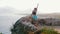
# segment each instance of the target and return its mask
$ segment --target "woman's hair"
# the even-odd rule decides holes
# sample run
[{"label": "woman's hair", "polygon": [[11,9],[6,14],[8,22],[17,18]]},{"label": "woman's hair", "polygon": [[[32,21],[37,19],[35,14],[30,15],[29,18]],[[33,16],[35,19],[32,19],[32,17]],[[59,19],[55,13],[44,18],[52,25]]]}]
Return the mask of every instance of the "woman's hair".
[{"label": "woman's hair", "polygon": [[32,12],[33,15],[36,15],[36,12]]},{"label": "woman's hair", "polygon": [[36,15],[37,8],[34,8],[33,12],[31,13],[34,15]]}]

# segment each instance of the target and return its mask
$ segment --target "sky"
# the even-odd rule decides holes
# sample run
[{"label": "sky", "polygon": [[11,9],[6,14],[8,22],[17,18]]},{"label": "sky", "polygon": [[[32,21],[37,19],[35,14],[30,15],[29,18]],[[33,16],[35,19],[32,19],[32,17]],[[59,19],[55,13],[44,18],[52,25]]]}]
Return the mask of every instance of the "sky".
[{"label": "sky", "polygon": [[[12,13],[21,13],[21,12],[26,12],[26,11],[28,12],[31,13],[31,11],[33,10],[33,8],[37,6],[37,4],[39,4],[39,6],[38,6],[38,12],[37,13],[60,13],[60,0],[0,0],[0,8],[4,7],[3,8],[7,8],[7,10],[9,9],[9,10],[12,9],[13,10],[14,9],[14,11],[12,11]],[[6,11],[3,12],[2,13],[6,13]],[[31,11],[29,11],[31,9]],[[15,10],[17,10],[16,12]],[[9,12],[8,10],[7,12]],[[9,8],[11,8],[9,9]],[[8,7],[8,8],[7,7]],[[5,10],[5,9],[4,10]],[[1,11],[0,12],[1,12]]]}]

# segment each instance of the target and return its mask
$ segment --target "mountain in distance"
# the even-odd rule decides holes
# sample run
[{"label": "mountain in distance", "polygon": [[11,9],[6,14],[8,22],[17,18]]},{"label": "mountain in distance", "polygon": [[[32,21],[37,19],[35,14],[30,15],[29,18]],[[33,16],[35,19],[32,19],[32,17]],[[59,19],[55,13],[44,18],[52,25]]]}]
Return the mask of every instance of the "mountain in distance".
[{"label": "mountain in distance", "polygon": [[60,18],[60,13],[51,13],[49,14],[36,14],[40,17],[44,17],[51,18]]}]

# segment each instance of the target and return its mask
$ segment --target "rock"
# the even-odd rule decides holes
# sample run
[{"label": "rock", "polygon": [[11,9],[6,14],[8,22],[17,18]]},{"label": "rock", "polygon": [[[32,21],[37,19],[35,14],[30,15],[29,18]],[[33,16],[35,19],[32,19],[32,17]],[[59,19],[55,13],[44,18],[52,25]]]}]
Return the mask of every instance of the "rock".
[{"label": "rock", "polygon": [[25,17],[23,17],[18,20],[17,21],[13,26],[13,28],[11,30],[12,33],[10,34],[27,34],[28,31],[36,31],[37,29],[35,28],[37,27],[32,24],[31,23],[31,22],[26,20],[29,20]]}]

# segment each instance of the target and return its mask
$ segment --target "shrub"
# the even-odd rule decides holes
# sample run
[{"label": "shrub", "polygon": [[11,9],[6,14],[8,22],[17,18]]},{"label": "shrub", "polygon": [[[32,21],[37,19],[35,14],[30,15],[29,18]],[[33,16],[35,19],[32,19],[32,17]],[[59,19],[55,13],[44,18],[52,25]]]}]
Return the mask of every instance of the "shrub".
[{"label": "shrub", "polygon": [[53,29],[48,29],[44,28],[36,32],[36,34],[58,34],[58,32]]},{"label": "shrub", "polygon": [[2,34],[1,31],[0,34]]}]

